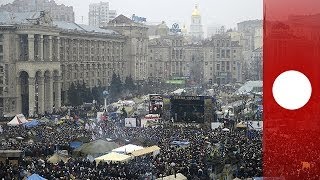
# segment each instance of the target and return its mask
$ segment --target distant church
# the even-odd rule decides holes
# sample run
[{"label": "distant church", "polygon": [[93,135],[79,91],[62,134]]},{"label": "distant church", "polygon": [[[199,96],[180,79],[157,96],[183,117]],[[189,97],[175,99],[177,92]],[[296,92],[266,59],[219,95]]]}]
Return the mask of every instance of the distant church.
[{"label": "distant church", "polygon": [[197,5],[196,3],[195,8],[192,13],[191,20],[190,31],[189,33],[193,42],[199,41],[203,39],[204,38],[204,34],[202,26],[201,17],[200,12],[198,8],[198,3]]}]

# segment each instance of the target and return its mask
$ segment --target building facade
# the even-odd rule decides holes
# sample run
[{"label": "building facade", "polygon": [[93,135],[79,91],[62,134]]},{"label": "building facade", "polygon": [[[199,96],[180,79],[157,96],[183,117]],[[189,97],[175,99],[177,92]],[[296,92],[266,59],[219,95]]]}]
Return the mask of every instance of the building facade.
[{"label": "building facade", "polygon": [[109,7],[109,2],[102,2],[98,3],[94,3],[89,5],[89,24],[90,26],[99,27],[106,26],[108,22],[114,19],[117,15],[116,10],[110,10]]},{"label": "building facade", "polygon": [[[124,77],[125,71],[123,71],[127,66],[124,53],[126,40],[124,36],[112,30],[105,30],[78,24],[58,21],[49,22],[40,22],[13,24],[9,22],[1,22],[0,31],[0,55],[1,59],[0,66],[0,108],[3,115],[14,115],[18,113],[28,114],[30,116],[36,114],[52,113],[54,109],[58,109],[66,100],[65,93],[72,82],[84,82],[87,87],[102,86],[108,86],[113,72],[119,73]],[[40,14],[35,13],[32,17],[36,17]]]},{"label": "building facade", "polygon": [[259,48],[255,49],[252,53],[250,64],[249,65],[250,69],[249,67],[251,78],[249,79],[257,81],[261,81],[263,77],[263,57],[262,52],[263,54],[262,47]]},{"label": "building facade", "polygon": [[74,13],[73,8],[72,6],[68,6],[62,5],[64,4],[58,5],[54,0],[48,1],[50,0],[14,0],[13,2],[5,5],[1,5],[0,7],[0,11],[6,11],[12,13],[32,12],[41,11],[47,11],[50,15],[51,18],[55,21],[60,21],[73,22],[75,21],[75,17]]},{"label": "building facade", "polygon": [[147,64],[148,58],[148,29],[146,25],[139,23],[137,23],[127,17],[123,15],[119,15],[119,16],[112,20],[108,24],[105,28],[113,30],[121,34],[126,37],[126,43],[124,47],[125,54],[125,58],[127,62],[126,73],[132,77],[135,81],[139,82],[143,82],[147,80],[148,72]]},{"label": "building facade", "polygon": [[213,39],[208,40],[203,43],[204,55],[204,62],[203,66],[204,76],[204,82],[210,84],[214,83],[219,84],[227,84],[231,83],[242,82],[242,68],[243,60],[242,51],[242,47],[239,43],[239,41],[232,41],[231,37],[227,33],[222,35],[216,35],[211,38]]}]

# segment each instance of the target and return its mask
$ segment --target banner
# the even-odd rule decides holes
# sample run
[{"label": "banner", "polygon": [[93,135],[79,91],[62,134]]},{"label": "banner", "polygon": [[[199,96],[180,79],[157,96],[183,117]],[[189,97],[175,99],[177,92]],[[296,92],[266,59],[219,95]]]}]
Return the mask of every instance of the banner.
[{"label": "banner", "polygon": [[136,118],[125,118],[125,127],[136,127]]}]

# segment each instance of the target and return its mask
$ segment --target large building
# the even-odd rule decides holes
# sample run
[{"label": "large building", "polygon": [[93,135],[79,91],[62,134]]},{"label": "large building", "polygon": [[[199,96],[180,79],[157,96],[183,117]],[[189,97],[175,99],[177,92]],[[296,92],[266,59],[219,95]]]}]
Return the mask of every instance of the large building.
[{"label": "large building", "polygon": [[[102,86],[108,86],[114,71],[122,77],[127,77],[127,72],[123,70],[128,68],[128,60],[125,51],[127,41],[126,37],[112,30],[95,28],[86,25],[82,25],[69,22],[52,21],[43,13],[18,13],[14,14],[16,20],[20,19],[20,22],[11,22],[9,15],[5,13],[1,13],[0,40],[0,103],[1,115],[14,115],[18,113],[22,113],[32,115],[36,113],[41,114],[45,112],[51,113],[52,112],[66,102],[66,92],[72,82],[84,82],[87,87]],[[35,21],[27,21],[28,17],[37,17]]]},{"label": "large building", "polygon": [[46,11],[50,13],[51,18],[55,21],[62,21],[73,22],[75,21],[75,17],[73,9],[73,7],[71,6],[60,5],[56,4],[54,0],[48,1],[50,0],[14,0],[13,2],[5,5],[1,5],[0,7],[0,11],[6,11],[12,13],[32,12],[41,11]]},{"label": "large building", "polygon": [[203,43],[204,55],[204,62],[203,66],[204,72],[204,82],[210,84],[214,83],[219,84],[226,84],[231,83],[242,82],[242,68],[243,60],[242,51],[242,47],[239,43],[239,41],[232,41],[231,37],[227,34],[221,34],[219,35],[214,35],[211,39],[207,40]]},{"label": "large building", "polygon": [[204,34],[202,24],[200,10],[198,9],[198,5],[196,4],[191,16],[190,34],[192,41],[194,42],[202,40],[204,38]]},{"label": "large building", "polygon": [[117,15],[116,10],[110,10],[109,7],[109,2],[102,2],[98,3],[94,3],[89,5],[89,24],[90,26],[99,27],[106,26],[108,22],[114,19]]},{"label": "large building", "polygon": [[126,73],[130,75],[134,80],[139,82],[143,82],[147,80],[148,72],[147,64],[148,58],[148,29],[146,25],[139,23],[137,23],[127,17],[123,15],[119,15],[119,16],[109,22],[107,26],[103,28],[111,29],[125,36],[126,36],[126,43],[124,47],[125,55],[125,59],[127,60]]}]

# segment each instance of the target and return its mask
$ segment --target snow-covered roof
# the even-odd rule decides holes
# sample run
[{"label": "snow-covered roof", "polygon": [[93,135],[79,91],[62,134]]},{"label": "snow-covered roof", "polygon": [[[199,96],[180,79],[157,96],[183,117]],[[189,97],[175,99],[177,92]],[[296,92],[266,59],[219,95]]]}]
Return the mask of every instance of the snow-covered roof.
[{"label": "snow-covered roof", "polygon": [[260,92],[262,91],[263,83],[262,81],[249,81],[247,82],[236,91],[237,94],[244,94],[254,92]]}]

